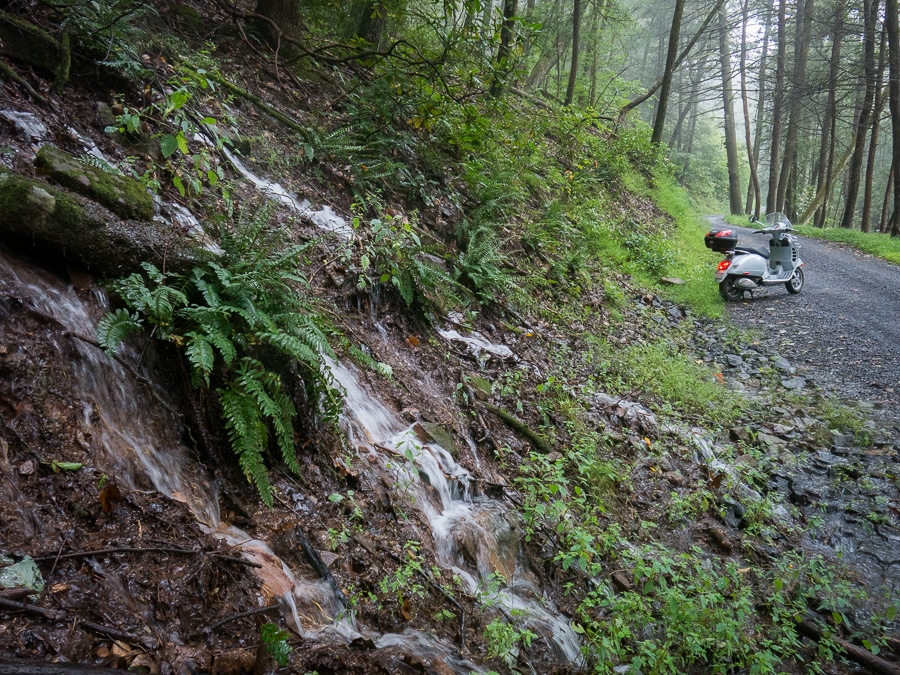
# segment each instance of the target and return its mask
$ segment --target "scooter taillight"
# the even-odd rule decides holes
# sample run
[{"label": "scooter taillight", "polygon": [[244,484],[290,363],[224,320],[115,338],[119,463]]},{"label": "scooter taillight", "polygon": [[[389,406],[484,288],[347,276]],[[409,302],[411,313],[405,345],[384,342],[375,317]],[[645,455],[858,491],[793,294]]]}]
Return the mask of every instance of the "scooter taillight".
[{"label": "scooter taillight", "polygon": [[717,272],[723,272],[728,269],[731,265],[733,261],[731,260],[722,260],[717,267]]}]

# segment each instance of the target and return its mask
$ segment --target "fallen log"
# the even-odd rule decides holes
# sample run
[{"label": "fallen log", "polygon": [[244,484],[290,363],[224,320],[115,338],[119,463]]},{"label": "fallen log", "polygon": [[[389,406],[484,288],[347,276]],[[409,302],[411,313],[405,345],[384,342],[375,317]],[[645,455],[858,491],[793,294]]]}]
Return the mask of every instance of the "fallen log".
[{"label": "fallen log", "polygon": [[[847,657],[859,664],[880,675],[900,675],[900,666],[887,661],[867,650],[842,639],[832,636],[831,639],[846,653]],[[797,631],[805,636],[818,641],[824,637],[824,631],[819,624],[809,619],[803,619],[797,623]]]},{"label": "fallen log", "polygon": [[497,416],[512,430],[526,437],[532,444],[534,449],[544,454],[548,454],[553,450],[548,439],[534,430],[526,424],[510,413],[498,407],[488,403],[481,403],[485,408]]}]

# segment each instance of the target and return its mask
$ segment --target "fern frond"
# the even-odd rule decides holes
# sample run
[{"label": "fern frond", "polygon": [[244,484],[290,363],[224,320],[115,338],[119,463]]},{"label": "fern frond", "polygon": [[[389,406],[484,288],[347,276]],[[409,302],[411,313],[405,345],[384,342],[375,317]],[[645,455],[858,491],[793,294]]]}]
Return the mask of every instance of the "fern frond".
[{"label": "fern frond", "polygon": [[317,352],[311,349],[309,345],[297,337],[284,332],[279,331],[272,333],[261,333],[257,335],[261,340],[275,347],[283,353],[295,359],[299,362],[311,365],[318,365],[320,358]]},{"label": "fern frond", "polygon": [[232,448],[247,479],[255,485],[264,503],[272,509],[273,503],[272,489],[263,459],[267,436],[264,422],[252,395],[243,388],[241,377],[228,387],[219,391],[227,435]]},{"label": "fern frond", "polygon": [[88,154],[84,154],[79,157],[79,160],[86,165],[99,169],[107,173],[120,176],[124,175],[122,171],[117,167],[104,159]]},{"label": "fern frond", "polygon": [[125,309],[119,309],[114,312],[108,313],[98,322],[97,331],[99,344],[108,352],[114,352],[117,347],[129,334],[141,330],[143,326],[137,314],[132,315]]},{"label": "fern frond", "polygon": [[218,307],[221,302],[218,291],[214,284],[209,283],[206,279],[205,271],[200,268],[195,268],[193,274],[193,284],[201,294],[209,307],[214,308]]},{"label": "fern frond", "polygon": [[215,355],[212,343],[205,335],[193,331],[186,334],[188,340],[185,349],[185,353],[193,369],[193,374],[192,379],[196,382],[202,380],[208,387],[210,383],[210,378],[215,362]]}]

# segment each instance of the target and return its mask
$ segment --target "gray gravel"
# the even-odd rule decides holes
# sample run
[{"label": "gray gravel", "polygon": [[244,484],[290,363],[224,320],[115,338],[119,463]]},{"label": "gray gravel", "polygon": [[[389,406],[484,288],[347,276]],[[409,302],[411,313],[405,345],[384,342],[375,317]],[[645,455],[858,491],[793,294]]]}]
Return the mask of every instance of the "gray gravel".
[{"label": "gray gravel", "polygon": [[[737,326],[761,331],[763,342],[786,358],[800,370],[799,374],[822,388],[846,397],[880,404],[887,410],[900,411],[900,267],[843,245],[801,237],[801,256],[804,262],[805,286],[799,295],[790,295],[782,285],[746,294],[743,302],[729,304],[727,313]],[[733,228],[738,230],[741,243],[765,248],[767,239],[765,235],[752,235],[749,228]],[[730,227],[719,216],[708,217],[713,227]]]}]

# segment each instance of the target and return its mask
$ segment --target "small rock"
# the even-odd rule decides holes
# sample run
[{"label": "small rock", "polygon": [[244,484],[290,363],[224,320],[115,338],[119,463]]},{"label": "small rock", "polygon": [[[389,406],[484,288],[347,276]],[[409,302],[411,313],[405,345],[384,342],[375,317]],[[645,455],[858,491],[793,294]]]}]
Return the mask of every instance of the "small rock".
[{"label": "small rock", "polygon": [[683,279],[675,277],[664,277],[660,279],[660,283],[667,285],[683,285],[686,283]]},{"label": "small rock", "polygon": [[757,441],[771,449],[776,449],[783,448],[786,444],[785,440],[771,434],[760,432],[757,436]]},{"label": "small rock", "polygon": [[806,379],[795,375],[795,377],[786,378],[782,379],[781,384],[784,388],[791,390],[796,390],[805,388],[806,384]]},{"label": "small rock", "polygon": [[744,361],[742,357],[736,354],[727,354],[726,357],[726,363],[728,367],[735,368],[739,367],[743,365]]},{"label": "small rock", "polygon": [[778,436],[785,437],[791,434],[795,431],[795,427],[787,425],[775,424],[772,429],[774,434]]},{"label": "small rock", "polygon": [[749,442],[751,439],[751,435],[749,429],[745,426],[741,427],[736,427],[732,428],[729,432],[730,439],[735,442]]},{"label": "small rock", "polygon": [[616,571],[611,575],[610,579],[616,591],[620,593],[631,591],[633,586],[626,574],[622,571]]},{"label": "small rock", "polygon": [[779,355],[774,355],[772,358],[772,362],[775,368],[779,370],[791,374],[795,374],[796,370],[786,359]]},{"label": "small rock", "polygon": [[679,487],[683,486],[685,484],[686,480],[684,476],[677,472],[666,472],[660,475],[667,481],[674,486]]},{"label": "small rock", "polygon": [[715,527],[711,527],[709,531],[710,536],[713,542],[714,543],[727,553],[731,553],[733,546],[725,531],[721,528]]}]

